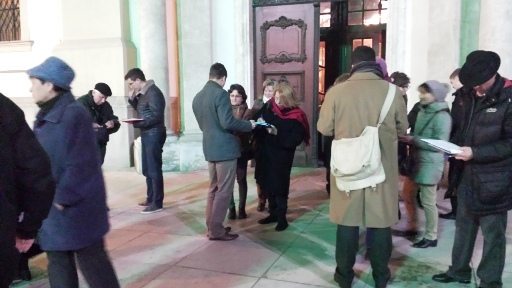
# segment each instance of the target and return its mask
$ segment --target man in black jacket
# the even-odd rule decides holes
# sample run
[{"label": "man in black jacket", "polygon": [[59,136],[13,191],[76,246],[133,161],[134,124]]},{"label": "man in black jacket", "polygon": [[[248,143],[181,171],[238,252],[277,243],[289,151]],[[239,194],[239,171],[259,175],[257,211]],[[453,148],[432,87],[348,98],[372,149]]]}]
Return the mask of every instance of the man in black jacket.
[{"label": "man in black jacket", "polygon": [[145,207],[141,213],[146,214],[162,211],[164,194],[163,189],[162,158],[163,146],[166,139],[166,129],[164,123],[165,99],[163,93],[155,84],[153,80],[146,80],[145,76],[142,70],[138,68],[133,68],[127,72],[124,78],[130,90],[129,103],[136,110],[141,121],[133,122],[133,126],[140,129],[141,133],[142,153],[142,173],[146,177],[147,191],[147,196],[145,201],[138,204]]},{"label": "man in black jacket", "polygon": [[101,162],[103,165],[106,152],[106,147],[109,140],[109,135],[118,131],[120,127],[118,117],[113,114],[113,110],[111,106],[107,101],[107,97],[111,96],[112,94],[110,87],[106,84],[100,82],[95,85],[94,89],[89,91],[86,95],[80,97],[76,100],[83,104],[90,113],[93,119],[93,127],[96,134],[98,146],[101,154]]},{"label": "man in black jacket", "polygon": [[455,155],[456,159],[463,161],[463,166],[455,172],[460,174],[460,182],[457,187],[458,207],[456,218],[456,228],[452,253],[452,263],[447,272],[432,276],[434,281],[446,283],[453,282],[470,283],[472,272],[469,264],[471,260],[478,228],[482,230],[484,241],[483,254],[477,270],[477,275],[481,281],[479,287],[503,287],[502,276],[505,263],[507,216],[507,211],[512,209],[512,82],[500,76],[497,72],[500,65],[500,57],[492,51],[476,50],[468,55],[459,75],[460,80],[464,87],[462,91],[464,95],[460,122],[461,128],[454,139],[461,147],[462,152]]},{"label": "man in black jacket", "polygon": [[0,94],[0,238],[0,288],[7,288],[14,277],[18,264],[19,252],[26,252],[32,245],[43,220],[47,217],[55,191],[55,184],[52,176],[49,158],[35,137],[25,120],[23,111],[4,95]]}]

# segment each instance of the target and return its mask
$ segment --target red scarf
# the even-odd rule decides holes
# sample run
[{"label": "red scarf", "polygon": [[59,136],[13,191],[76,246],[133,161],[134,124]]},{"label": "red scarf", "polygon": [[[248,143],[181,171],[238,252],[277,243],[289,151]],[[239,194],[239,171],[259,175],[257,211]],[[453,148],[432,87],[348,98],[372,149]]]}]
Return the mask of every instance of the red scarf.
[{"label": "red scarf", "polygon": [[309,127],[309,123],[306,114],[300,108],[296,107],[292,108],[287,111],[282,111],[288,108],[282,108],[275,102],[275,98],[273,96],[268,102],[272,103],[271,104],[272,110],[278,117],[282,119],[286,119],[295,120],[302,124],[304,128],[306,133],[304,142],[309,146],[310,134]]}]

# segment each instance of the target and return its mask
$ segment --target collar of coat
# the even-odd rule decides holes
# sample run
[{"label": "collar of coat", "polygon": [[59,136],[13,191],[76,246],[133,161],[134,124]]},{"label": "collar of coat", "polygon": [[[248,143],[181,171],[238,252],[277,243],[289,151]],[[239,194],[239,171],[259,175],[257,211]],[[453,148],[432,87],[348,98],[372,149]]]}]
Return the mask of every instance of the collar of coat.
[{"label": "collar of coat", "polygon": [[70,104],[74,102],[75,100],[71,92],[68,91],[63,93],[55,104],[50,111],[44,115],[41,115],[41,110],[36,117],[38,121],[42,120],[54,123],[58,123],[60,120],[65,111],[65,108]]},{"label": "collar of coat", "polygon": [[380,80],[384,81],[384,80],[375,74],[371,72],[357,72],[353,74],[347,81],[362,80]]},{"label": "collar of coat", "polygon": [[140,94],[145,95],[147,91],[148,91],[150,87],[154,85],[154,81],[153,80],[150,80],[146,81],[146,82],[144,86],[139,93]]}]

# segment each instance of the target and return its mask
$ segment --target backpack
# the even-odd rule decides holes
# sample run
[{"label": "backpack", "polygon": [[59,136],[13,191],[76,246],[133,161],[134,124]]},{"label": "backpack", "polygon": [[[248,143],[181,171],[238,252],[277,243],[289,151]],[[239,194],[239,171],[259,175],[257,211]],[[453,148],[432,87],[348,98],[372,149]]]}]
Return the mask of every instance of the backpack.
[{"label": "backpack", "polygon": [[385,181],[385,174],[381,159],[381,155],[378,130],[388,112],[393,101],[396,89],[395,85],[389,84],[387,95],[383,105],[381,109],[377,126],[366,126],[359,137],[351,138],[344,138],[337,140],[333,140],[331,149],[331,173],[335,177],[338,190],[345,191],[348,195],[351,190],[356,190],[371,187],[375,189],[376,185]]}]

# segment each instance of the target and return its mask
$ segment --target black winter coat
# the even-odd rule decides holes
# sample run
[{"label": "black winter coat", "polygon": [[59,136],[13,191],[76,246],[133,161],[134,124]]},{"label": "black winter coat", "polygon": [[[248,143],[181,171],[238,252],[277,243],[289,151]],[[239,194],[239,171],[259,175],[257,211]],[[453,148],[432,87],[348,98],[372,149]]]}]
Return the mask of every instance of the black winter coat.
[{"label": "black winter coat", "polygon": [[[92,117],[94,123],[102,126],[94,129],[99,145],[105,146],[109,140],[109,135],[118,131],[120,127],[120,124],[118,120],[118,117],[113,114],[113,110],[110,104],[106,101],[101,105],[96,105],[93,100],[92,91],[89,91],[87,94],[78,98],[77,101],[83,104]],[[111,120],[114,122],[114,127],[108,129],[105,125],[105,123]]]},{"label": "black winter coat", "polygon": [[[14,244],[15,235],[24,239],[34,239],[42,222],[46,218],[50,209],[55,191],[55,183],[51,173],[50,160],[25,120],[23,111],[4,95],[0,94],[0,240],[1,246]],[[22,221],[18,223],[18,215],[23,212]]]},{"label": "black winter coat", "polygon": [[472,89],[464,91],[464,103],[460,115],[461,121],[457,124],[462,124],[460,129],[453,138],[457,144],[472,147],[473,159],[465,163],[462,173],[462,183],[470,186],[469,195],[465,195],[467,200],[466,204],[472,214],[485,215],[499,213],[512,209],[512,82],[497,75],[495,83],[489,90],[484,97],[477,97]]},{"label": "black winter coat", "polygon": [[253,119],[263,118],[268,123],[274,125],[277,129],[277,135],[272,135],[267,132],[265,128],[259,126],[254,130],[257,146],[255,155],[256,163],[255,177],[257,182],[268,195],[288,195],[289,191],[290,175],[296,147],[302,143],[306,136],[306,132],[302,124],[295,120],[287,119],[283,119],[274,114],[271,108],[270,102],[266,102]]}]

